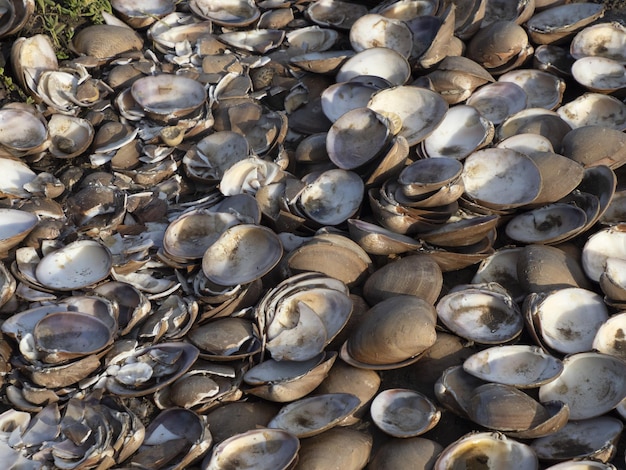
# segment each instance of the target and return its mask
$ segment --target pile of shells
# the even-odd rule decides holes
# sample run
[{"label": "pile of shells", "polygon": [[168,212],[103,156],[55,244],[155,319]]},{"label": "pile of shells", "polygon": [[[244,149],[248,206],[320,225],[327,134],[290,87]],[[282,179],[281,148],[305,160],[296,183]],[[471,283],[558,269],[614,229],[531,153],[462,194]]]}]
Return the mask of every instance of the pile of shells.
[{"label": "pile of shells", "polygon": [[334,0],[205,0],[111,1],[113,14],[102,13],[106,24],[84,24],[72,38],[71,58],[60,61],[47,34],[17,37],[35,13],[35,1],[4,0],[0,9],[0,37],[13,39],[7,66],[29,102],[3,102],[0,108],[0,459],[4,469],[297,469],[510,468],[625,468],[626,450],[622,433],[626,412],[626,177],[622,167],[626,161],[626,25],[604,19],[605,9],[598,3],[552,1]]}]

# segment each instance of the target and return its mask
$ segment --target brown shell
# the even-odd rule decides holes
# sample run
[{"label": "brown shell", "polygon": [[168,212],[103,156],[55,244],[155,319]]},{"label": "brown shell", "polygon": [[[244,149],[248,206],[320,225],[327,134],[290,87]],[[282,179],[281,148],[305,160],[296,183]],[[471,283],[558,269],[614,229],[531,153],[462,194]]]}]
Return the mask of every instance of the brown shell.
[{"label": "brown shell", "polygon": [[141,50],[143,46],[143,40],[133,29],[119,26],[102,24],[100,25],[91,25],[81,30],[72,40],[72,49],[78,54],[92,56],[101,60],[106,60],[116,56],[125,52]]}]

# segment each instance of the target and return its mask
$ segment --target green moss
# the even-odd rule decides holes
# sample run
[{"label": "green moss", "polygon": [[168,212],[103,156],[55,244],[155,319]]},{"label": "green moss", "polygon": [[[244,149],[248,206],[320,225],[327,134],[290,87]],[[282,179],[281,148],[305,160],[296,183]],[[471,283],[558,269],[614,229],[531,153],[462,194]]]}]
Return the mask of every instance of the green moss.
[{"label": "green moss", "polygon": [[37,0],[35,13],[41,22],[43,30],[51,37],[58,59],[64,59],[69,58],[68,46],[74,34],[75,28],[78,25],[87,22],[94,24],[100,24],[104,22],[102,11],[112,13],[110,2],[106,0]]}]

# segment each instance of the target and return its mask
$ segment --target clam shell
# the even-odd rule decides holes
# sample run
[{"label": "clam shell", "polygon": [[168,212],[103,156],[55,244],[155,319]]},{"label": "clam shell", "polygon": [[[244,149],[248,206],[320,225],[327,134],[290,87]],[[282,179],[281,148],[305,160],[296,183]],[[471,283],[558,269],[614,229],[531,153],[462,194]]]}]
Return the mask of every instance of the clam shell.
[{"label": "clam shell", "polygon": [[88,120],[71,116],[67,116],[59,114],[53,114],[48,123],[48,129],[50,137],[50,145],[49,150],[56,158],[71,158],[79,155],[86,151],[91,144],[94,138],[95,132],[92,125]]},{"label": "clam shell", "polygon": [[354,172],[341,169],[332,169],[322,173],[302,190],[298,196],[297,203],[304,215],[322,225],[337,225],[354,216],[362,203],[364,185],[361,178]]},{"label": "clam shell", "polygon": [[467,105],[472,106],[485,118],[489,120],[495,125],[502,123],[507,117],[520,111],[527,107],[528,99],[526,92],[521,87],[514,83],[502,81],[504,82],[489,83],[478,89],[467,99]]},{"label": "clam shell", "polygon": [[434,343],[436,339],[436,333],[434,327],[435,313],[432,305],[417,297],[406,295],[398,295],[384,300],[378,303],[363,315],[360,322],[352,331],[348,339],[344,344],[340,353],[340,357],[350,364],[368,368],[377,369],[398,368],[400,364],[414,362],[418,356]]},{"label": "clam shell", "polygon": [[362,166],[370,162],[379,155],[389,142],[390,132],[387,124],[381,115],[367,107],[359,107],[346,112],[337,118],[327,133],[326,142],[326,150],[331,161],[338,167],[345,170],[351,170]]},{"label": "clam shell", "polygon": [[0,112],[0,145],[16,152],[27,152],[37,148],[45,142],[48,136],[48,131],[46,125],[33,113],[26,110],[8,108],[4,107]]},{"label": "clam shell", "polygon": [[360,17],[355,21],[350,29],[349,39],[353,49],[358,52],[374,47],[385,47],[396,51],[405,58],[409,58],[413,44],[413,39],[411,31],[405,22],[374,13],[370,13]]},{"label": "clam shell", "polygon": [[513,150],[492,148],[479,150],[475,152],[466,159],[462,175],[466,194],[481,204],[491,208],[500,209],[508,209],[522,206],[531,203],[539,195],[541,188],[541,177],[538,167],[529,157]]},{"label": "clam shell", "polygon": [[406,166],[399,174],[397,180],[404,195],[408,197],[420,196],[430,192],[435,191],[459,177],[464,167],[457,159],[446,156],[439,158],[429,158],[418,160]]},{"label": "clam shell", "polygon": [[229,27],[243,27],[249,25],[257,20],[260,15],[260,11],[253,0],[190,0],[189,7],[194,13],[202,18],[209,20],[219,25]]},{"label": "clam shell", "polygon": [[575,128],[565,135],[562,142],[562,154],[586,167],[604,164],[614,169],[626,163],[626,135],[621,131],[604,126],[590,125]]},{"label": "clam shell", "polygon": [[329,393],[301,399],[283,406],[276,416],[268,424],[268,428],[279,428],[291,433],[299,438],[314,436],[337,425],[340,421],[355,411],[360,404],[359,397],[349,393]]},{"label": "clam shell", "polygon": [[91,56],[101,61],[105,61],[121,54],[125,52],[141,50],[143,46],[143,40],[132,28],[105,24],[89,25],[81,30],[72,38],[71,46],[76,53]]},{"label": "clam shell", "polygon": [[428,136],[443,119],[448,108],[447,104],[440,95],[429,90],[413,86],[400,86],[382,90],[373,95],[367,106],[378,112],[384,112],[390,110],[400,118],[402,125],[399,134],[407,139],[409,146],[413,146]]},{"label": "clam shell", "polygon": [[626,362],[616,357],[594,352],[584,352],[570,355],[563,360],[564,370],[556,380],[543,385],[539,389],[539,400],[543,403],[556,400],[562,401],[570,406],[570,419],[575,420],[582,420],[600,416],[616,407],[626,394]]},{"label": "clam shell", "polygon": [[239,219],[232,214],[224,212],[216,212],[205,210],[196,210],[185,213],[170,223],[165,231],[163,239],[163,248],[167,255],[183,262],[190,260],[202,258],[209,247],[229,228],[240,223]]},{"label": "clam shell", "polygon": [[409,79],[411,72],[410,66],[406,58],[394,50],[384,47],[373,47],[357,53],[351,57],[342,65],[337,73],[336,78],[336,82],[345,82],[359,75],[370,75],[386,79],[394,86],[404,85]]},{"label": "clam shell", "polygon": [[4,170],[0,174],[0,193],[4,196],[26,198],[31,196],[29,192],[24,189],[24,186],[36,178],[36,174],[28,165],[21,161],[8,158],[0,158],[0,164]]},{"label": "clam shell", "polygon": [[437,457],[443,449],[442,445],[433,440],[427,439],[420,437],[415,438],[397,439],[391,439],[384,442],[377,449],[368,465],[369,470],[384,470],[390,468],[400,468],[408,462],[409,462],[417,468],[431,469]]},{"label": "clam shell", "polygon": [[549,414],[542,405],[525,393],[512,386],[498,383],[489,383],[478,387],[473,391],[469,402],[468,415],[473,421],[482,426],[499,431],[524,431],[537,426],[549,418]]},{"label": "clam shell", "polygon": [[546,353],[540,347],[525,345],[508,345],[492,347],[475,353],[464,361],[463,366],[465,371],[485,381],[504,384],[520,388],[531,388],[540,386],[557,378],[563,369],[562,361]]},{"label": "clam shell", "polygon": [[569,287],[578,287],[589,289],[590,285],[582,269],[580,262],[574,257],[563,250],[554,247],[543,245],[528,245],[521,250],[515,264],[518,281],[522,289],[528,293],[533,292],[537,293],[563,289]]},{"label": "clam shell", "polygon": [[400,438],[413,437],[423,434],[437,425],[441,416],[441,412],[437,410],[434,404],[424,395],[416,391],[407,389],[388,389],[378,394],[371,403],[370,412],[374,423],[383,431],[392,436]]},{"label": "clam shell", "polygon": [[[157,381],[154,380],[143,382],[137,386],[127,385],[118,380],[114,377],[108,377],[106,381],[106,387],[109,392],[122,397],[135,397],[148,395],[169,385],[185,374],[191,367],[198,357],[199,352],[196,347],[188,343],[176,342],[169,343],[160,343],[135,350],[130,354],[135,358],[144,355],[164,356],[168,362],[163,364],[168,366],[168,372],[159,377]],[[132,361],[128,364],[137,364]],[[123,358],[121,362],[125,362]]]},{"label": "clam shell", "polygon": [[519,215],[510,220],[506,227],[506,234],[514,240],[524,243],[534,243],[543,244],[558,243],[579,233],[586,224],[587,220],[586,212],[573,204],[555,203],[532,210]]},{"label": "clam shell", "polygon": [[[560,430],[550,435],[534,440],[530,446],[541,460],[550,462],[572,459],[581,459],[590,458],[604,462],[608,461],[615,455],[616,449],[615,445],[623,429],[623,424],[619,419],[607,416],[570,421]],[[576,468],[568,465],[567,468]]]},{"label": "clam shell", "polygon": [[192,177],[199,180],[209,182],[219,182],[227,169],[237,162],[248,157],[249,153],[249,147],[248,142],[245,137],[240,134],[230,131],[219,131],[211,134],[205,137],[198,142],[193,150],[187,153],[183,159],[183,163],[188,174]]},{"label": "clam shell", "polygon": [[558,112],[547,110],[543,108],[527,108],[510,116],[502,122],[496,131],[497,137],[500,141],[517,134],[528,133],[538,134],[547,138],[550,142],[553,149],[559,149],[563,138],[572,128],[568,122],[566,122]]},{"label": "clam shell", "polygon": [[94,240],[85,239],[73,242],[44,256],[37,265],[36,270],[37,281],[47,288],[69,291],[89,286],[101,281],[109,275],[112,265],[112,255],[106,247]]},{"label": "clam shell", "polygon": [[254,366],[245,372],[242,380],[252,387],[246,390],[247,393],[275,402],[290,402],[302,398],[311,392],[324,380],[335,361],[337,353],[322,354],[322,353],[306,361],[294,361],[284,360],[278,361],[270,359]]},{"label": "clam shell", "polygon": [[439,296],[443,283],[443,276],[440,268],[434,260],[428,255],[417,254],[404,257],[379,268],[368,278],[363,287],[363,295],[370,305],[374,305],[383,300],[398,295],[414,295],[433,305]]},{"label": "clam shell", "polygon": [[621,89],[626,88],[626,70],[623,64],[611,59],[603,57],[590,57],[578,58],[572,66],[571,72],[576,81],[591,91],[603,93],[612,93]]},{"label": "clam shell", "polygon": [[296,29],[289,31],[286,36],[290,50],[296,50],[302,53],[317,52],[322,52],[331,48],[337,41],[339,34],[336,30],[328,28],[323,28],[316,25]]},{"label": "clam shell", "polygon": [[224,231],[219,237],[205,252],[202,259],[202,269],[206,277],[213,282],[225,286],[249,283],[265,275],[278,263],[282,255],[282,246],[280,240],[272,230],[265,227],[249,224],[242,224],[233,226]]},{"label": "clam shell", "polygon": [[535,305],[529,304],[530,310],[528,314],[536,332],[542,342],[550,348],[563,354],[582,352],[591,350],[594,337],[600,327],[608,318],[608,311],[601,297],[592,291],[575,287],[561,289],[538,297]]},{"label": "clam shell", "polygon": [[626,226],[619,224],[615,226],[600,230],[588,238],[583,248],[581,262],[586,275],[592,280],[598,282],[605,267],[606,259],[613,258],[626,259]]},{"label": "clam shell", "polygon": [[527,96],[527,107],[531,108],[538,107],[552,110],[558,107],[562,100],[566,85],[563,80],[550,73],[534,69],[528,69],[526,70],[517,70],[508,72],[502,75],[498,79],[499,82],[513,82],[522,88]]},{"label": "clam shell", "polygon": [[624,348],[624,331],[626,331],[626,312],[622,312],[614,315],[607,319],[599,328],[594,338],[592,345],[593,349],[601,353],[616,356],[626,361],[626,352]]},{"label": "clam shell", "polygon": [[336,427],[316,436],[302,440],[300,450],[298,454],[298,467],[313,470],[325,470],[334,466],[347,470],[355,470],[366,467],[368,461],[373,442],[371,435],[351,428]]},{"label": "clam shell", "polygon": [[456,334],[464,338],[484,344],[497,344],[510,341],[518,336],[523,328],[523,319],[518,307],[513,302],[509,295],[480,288],[464,288],[448,294],[441,298],[436,306],[438,317],[446,327]]},{"label": "clam shell", "polygon": [[198,109],[205,101],[207,97],[207,92],[200,82],[186,77],[169,74],[159,74],[161,75],[147,76],[136,80],[131,87],[130,92],[133,98],[142,109],[150,116],[157,119],[166,121],[173,118],[179,118],[189,114]]},{"label": "clam shell", "polygon": [[509,70],[516,65],[519,60],[525,58],[529,51],[528,37],[525,30],[522,27],[511,21],[500,20],[492,23],[479,30],[470,40],[467,47],[467,57],[475,61],[492,73],[501,73]]},{"label": "clam shell", "polygon": [[325,115],[331,122],[335,122],[345,113],[354,109],[366,106],[371,98],[372,94],[379,90],[380,88],[371,84],[353,80],[354,81],[336,83],[328,87],[322,92],[321,99],[321,104]]},{"label": "clam shell", "polygon": [[588,26],[577,33],[572,40],[570,44],[570,53],[576,59],[590,56],[610,58],[626,66],[626,55],[624,48],[626,44],[626,28],[621,24],[617,22],[604,22]]},{"label": "clam shell", "polygon": [[56,364],[84,356],[97,353],[112,343],[114,330],[110,328],[103,322],[94,316],[82,313],[69,311],[48,314],[37,322],[33,330],[36,345],[44,354],[43,360],[48,363]]},{"label": "clam shell", "polygon": [[23,211],[18,209],[0,208],[0,256],[4,256],[6,252],[20,243],[35,227],[39,222],[39,218],[35,215],[29,212]]},{"label": "clam shell", "polygon": [[606,258],[604,270],[600,276],[599,282],[602,290],[605,294],[606,298],[621,302],[626,296],[626,279],[624,279],[624,269],[626,266],[626,260],[615,258]]},{"label": "clam shell", "polygon": [[381,226],[357,219],[347,219],[348,227],[351,238],[359,244],[368,254],[381,255],[398,254],[419,249],[422,245],[418,240],[393,232]]},{"label": "clam shell", "polygon": [[203,470],[225,470],[233,467],[233,465],[242,470],[248,469],[263,470],[283,470],[289,468],[296,458],[300,445],[298,438],[291,433],[280,429],[259,428],[232,436],[214,447],[209,460],[205,460],[202,467]]},{"label": "clam shell", "polygon": [[526,295],[525,286],[520,285],[517,268],[519,256],[523,248],[519,247],[512,247],[510,248],[501,248],[481,262],[474,276],[471,281],[472,284],[489,283],[495,282],[499,284],[507,290],[516,302],[522,301]]},{"label": "clam shell", "polygon": [[512,461],[519,470],[535,470],[539,468],[537,456],[534,450],[527,445],[506,437],[499,433],[480,432],[469,434],[452,443],[444,449],[437,459],[433,468],[435,470],[455,470],[460,464],[470,469],[474,464],[490,470],[508,467]]},{"label": "clam shell", "polygon": [[589,92],[563,105],[556,110],[559,116],[573,128],[585,126],[602,126],[622,131],[626,130],[626,105],[618,99],[612,96],[596,93]]},{"label": "clam shell", "polygon": [[526,23],[528,29],[530,38],[537,44],[549,44],[563,40],[597,19],[603,16],[604,8],[602,5],[590,3],[577,3],[575,4],[568,4],[551,7],[536,14]]},{"label": "clam shell", "polygon": [[367,14],[367,7],[363,5],[350,3],[338,0],[326,0],[321,2],[313,2],[307,7],[306,14],[313,22],[321,26],[328,26],[340,29],[350,29],[357,19]]}]

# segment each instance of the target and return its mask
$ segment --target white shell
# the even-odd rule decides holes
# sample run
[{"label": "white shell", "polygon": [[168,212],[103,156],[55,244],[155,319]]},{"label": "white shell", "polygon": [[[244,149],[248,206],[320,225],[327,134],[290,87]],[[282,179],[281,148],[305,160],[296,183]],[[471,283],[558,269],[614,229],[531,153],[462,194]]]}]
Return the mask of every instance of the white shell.
[{"label": "white shell", "polygon": [[512,340],[521,333],[523,326],[523,319],[518,307],[508,295],[479,288],[465,288],[448,294],[440,299],[436,306],[438,318],[454,333],[464,338],[484,344],[498,344]]},{"label": "white shell", "polygon": [[608,318],[608,311],[601,296],[592,291],[575,287],[556,290],[547,294],[545,298],[540,302],[534,315],[534,322],[543,342],[551,348],[564,354],[591,351],[594,338],[599,328]]},{"label": "white shell", "polygon": [[490,148],[476,151],[466,159],[462,176],[465,187],[466,194],[481,204],[491,208],[506,209],[522,206],[531,202],[538,196],[541,189],[541,175],[535,163],[527,156],[513,150],[507,149]]},{"label": "white shell", "polygon": [[48,129],[50,137],[50,145],[49,150],[51,154],[58,158],[71,158],[79,155],[86,151],[91,144],[95,134],[93,126],[88,120],[76,117],[59,114],[53,114],[48,123]]},{"label": "white shell", "polygon": [[373,47],[375,48],[366,49],[349,58],[341,67],[336,76],[336,82],[342,82],[347,81],[359,75],[370,75],[380,77],[386,79],[393,85],[402,85],[408,81],[411,72],[409,63],[406,58],[392,49],[381,47]]},{"label": "white shell", "polygon": [[17,209],[0,208],[0,253],[5,252],[15,246],[22,241],[39,222],[39,218],[32,213]]},{"label": "white shell", "polygon": [[544,244],[557,243],[578,233],[585,226],[587,219],[586,212],[574,204],[560,203],[554,203],[518,215],[509,221],[505,230],[507,235],[514,240],[527,244],[534,243]]},{"label": "white shell", "polygon": [[623,64],[610,58],[589,56],[578,59],[573,64],[571,69],[572,75],[576,81],[590,90],[602,93],[611,93],[622,88],[626,88],[626,70]]},{"label": "white shell", "polygon": [[497,82],[487,84],[476,90],[472,94],[467,100],[467,104],[476,108],[485,118],[490,120],[495,125],[502,123],[507,117],[520,111],[526,108],[528,99],[526,92],[521,87],[514,83],[510,82]]},{"label": "white shell", "polygon": [[355,214],[362,202],[364,186],[362,179],[354,172],[341,169],[326,170],[303,189],[298,198],[298,205],[306,216],[323,225],[336,225],[342,223]]},{"label": "white shell", "polygon": [[597,417],[615,408],[626,395],[626,362],[616,357],[594,352],[585,352],[568,356],[564,360],[564,370],[557,379],[539,387],[539,400],[543,403],[550,401],[562,401],[570,406],[570,419],[579,420]]},{"label": "white shell", "polygon": [[36,267],[36,276],[38,281],[46,287],[61,290],[71,290],[83,288],[94,284],[109,276],[112,264],[112,256],[108,249],[96,241],[92,240],[78,240],[44,256]]},{"label": "white shell", "polygon": [[626,27],[618,22],[603,22],[584,28],[575,35],[570,45],[570,52],[573,57],[577,59],[589,56],[595,56],[604,57],[618,61],[623,65],[626,65]]},{"label": "white shell", "polygon": [[498,79],[499,82],[511,82],[516,84],[522,88],[528,97],[527,102],[527,108],[539,107],[551,110],[556,108],[561,102],[565,88],[565,82],[558,77],[550,73],[534,69],[521,69],[508,72],[502,75]]},{"label": "white shell", "polygon": [[556,111],[563,120],[569,124],[572,128],[576,128],[584,126],[595,125],[603,126],[622,131],[626,130],[626,105],[617,98],[599,93],[590,93],[584,94],[560,107]]},{"label": "white shell", "polygon": [[204,253],[202,261],[202,269],[206,277],[213,282],[225,286],[229,286],[248,283],[265,275],[277,264],[282,255],[282,246],[279,238],[272,230],[266,227],[249,224],[242,224],[233,226],[224,231],[215,242]]},{"label": "white shell", "polygon": [[35,114],[22,109],[5,108],[0,109],[0,145],[16,151],[28,151],[38,147],[43,144],[47,137],[47,128]]},{"label": "white shell", "polygon": [[201,83],[193,79],[182,76],[169,74],[158,75],[142,77],[135,81],[131,87],[130,92],[133,98],[145,111],[161,118],[169,119],[171,115],[183,116],[192,112],[202,106],[207,97],[207,92]]},{"label": "white shell", "polygon": [[416,391],[405,389],[388,389],[378,394],[371,403],[370,412],[374,423],[383,431],[392,436],[400,438],[412,437],[420,435],[431,429],[438,423],[442,413],[437,410],[434,404],[424,395]]},{"label": "white shell", "polygon": [[525,345],[507,345],[492,347],[475,353],[464,361],[463,366],[465,371],[485,381],[510,385],[520,388],[529,388],[536,387],[556,379],[563,369],[562,361],[546,353],[540,347]]},{"label": "white shell", "polygon": [[350,30],[349,38],[353,49],[358,52],[374,47],[386,47],[394,50],[405,58],[409,58],[413,45],[413,36],[408,26],[402,21],[390,18],[375,13],[371,13],[362,16],[355,21]]},{"label": "white shell", "polygon": [[424,88],[413,86],[399,86],[379,91],[371,97],[368,107],[380,113],[392,112],[400,118],[402,125],[399,134],[407,139],[409,146],[413,146],[428,136],[443,119],[448,109],[448,104],[439,94]]},{"label": "white shell", "polygon": [[592,347],[596,350],[601,353],[612,355],[620,358],[626,360],[626,353],[624,332],[626,332],[626,312],[622,312],[612,316],[601,325],[597,332],[593,341]]},{"label": "white shell", "polygon": [[605,269],[606,260],[609,258],[616,258],[626,260],[626,225],[619,225],[598,231],[588,239],[583,248],[581,262],[586,275],[592,280],[598,282]]},{"label": "white shell", "polygon": [[490,143],[494,135],[494,127],[492,122],[485,117],[474,107],[466,105],[457,105],[449,109],[441,122],[423,142],[423,147],[426,154],[429,158],[448,157],[462,160],[476,150]]}]

